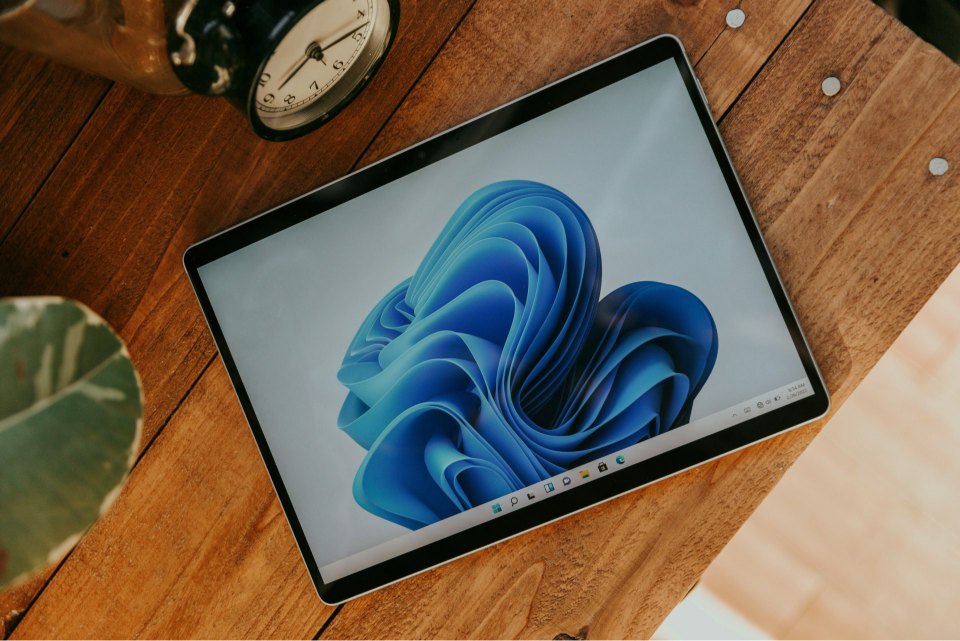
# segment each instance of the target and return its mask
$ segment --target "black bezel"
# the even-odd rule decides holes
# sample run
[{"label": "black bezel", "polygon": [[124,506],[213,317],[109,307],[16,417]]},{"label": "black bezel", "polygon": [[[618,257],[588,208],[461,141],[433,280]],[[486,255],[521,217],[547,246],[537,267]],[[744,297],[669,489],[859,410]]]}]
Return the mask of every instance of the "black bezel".
[{"label": "black bezel", "polygon": [[[345,177],[273,209],[190,247],[184,255],[185,266],[302,554],[321,600],[336,604],[622,494],[818,418],[829,410],[829,397],[753,215],[679,40],[673,36],[665,35],[654,38]],[[509,513],[332,582],[323,581],[215,315],[198,274],[199,267],[358,196],[653,65],[671,59],[676,62],[796,348],[814,393],[810,396],[698,440]]]}]

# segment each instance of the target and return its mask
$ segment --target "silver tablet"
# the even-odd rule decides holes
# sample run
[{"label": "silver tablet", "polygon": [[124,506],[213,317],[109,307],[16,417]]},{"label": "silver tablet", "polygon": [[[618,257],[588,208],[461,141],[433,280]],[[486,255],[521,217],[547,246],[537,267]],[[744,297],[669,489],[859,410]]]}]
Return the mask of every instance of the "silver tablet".
[{"label": "silver tablet", "polygon": [[189,248],[186,267],[319,594],[326,602],[339,602],[822,416],[829,398],[680,42],[666,35],[619,54]]}]

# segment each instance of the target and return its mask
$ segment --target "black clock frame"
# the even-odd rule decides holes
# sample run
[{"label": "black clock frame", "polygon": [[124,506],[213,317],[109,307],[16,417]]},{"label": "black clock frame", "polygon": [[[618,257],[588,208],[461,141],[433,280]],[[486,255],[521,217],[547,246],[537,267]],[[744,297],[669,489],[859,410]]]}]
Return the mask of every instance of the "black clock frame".
[{"label": "black clock frame", "polygon": [[[290,129],[275,129],[264,124],[258,116],[255,96],[258,81],[268,60],[287,33],[310,11],[324,0],[194,0],[187,0],[186,19],[181,27],[174,18],[168,32],[168,49],[175,74],[186,87],[197,93],[224,97],[244,114],[256,134],[265,139],[277,142],[295,139],[318,128],[342,111],[367,85],[386,59],[396,37],[399,24],[400,9],[398,0],[386,0],[390,8],[390,24],[385,49],[368,72],[339,103],[316,119]],[[191,39],[194,58],[188,62],[181,54],[187,41]]]}]

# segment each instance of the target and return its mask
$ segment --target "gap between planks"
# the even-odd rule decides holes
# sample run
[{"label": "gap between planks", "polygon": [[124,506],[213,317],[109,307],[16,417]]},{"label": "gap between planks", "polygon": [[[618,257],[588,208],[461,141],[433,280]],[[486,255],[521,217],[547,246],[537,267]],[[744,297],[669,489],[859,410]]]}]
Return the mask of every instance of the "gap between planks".
[{"label": "gap between planks", "polygon": [[84,118],[82,123],[71,137],[68,143],[51,166],[28,199],[7,228],[0,236],[0,246],[4,243],[21,221],[35,199],[43,189],[49,179],[55,172],[98,110],[108,95],[115,88],[115,83],[110,82],[97,100],[94,106]]}]

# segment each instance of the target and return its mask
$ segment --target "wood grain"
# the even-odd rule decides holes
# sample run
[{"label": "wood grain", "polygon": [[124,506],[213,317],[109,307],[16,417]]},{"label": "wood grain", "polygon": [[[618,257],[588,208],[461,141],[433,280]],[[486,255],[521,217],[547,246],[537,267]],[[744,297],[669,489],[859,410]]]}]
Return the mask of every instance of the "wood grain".
[{"label": "wood grain", "polygon": [[[237,167],[207,170],[217,173],[200,181],[189,182],[191,172],[182,172],[181,166],[201,166],[194,151],[177,142],[179,152],[148,146],[159,158],[160,165],[145,166],[148,161],[119,134],[109,138],[109,154],[92,148],[83,156],[72,160],[72,166],[96,174],[104,184],[96,186],[84,185],[82,180],[63,178],[63,183],[36,205],[37,210],[49,212],[67,196],[72,203],[90,202],[89,209],[95,210],[93,203],[108,203],[112,212],[127,219],[128,225],[136,225],[135,216],[149,210],[151,202],[160,201],[157,207],[172,219],[165,227],[181,226],[174,231],[154,232],[150,243],[169,243],[170,247],[159,259],[160,265],[130,266],[123,255],[136,253],[126,249],[110,270],[96,266],[86,268],[110,277],[112,286],[106,291],[97,290],[91,282],[91,273],[71,277],[68,267],[58,267],[58,274],[32,276],[33,280],[25,279],[28,285],[35,286],[42,282],[65,282],[98,298],[100,308],[112,309],[130,343],[134,357],[147,383],[149,405],[151,388],[155,401],[151,416],[165,417],[183,393],[175,384],[185,382],[189,374],[213,354],[205,328],[196,312],[196,304],[180,270],[179,259],[183,246],[227,222],[220,210],[232,208],[250,212],[273,201],[253,201],[259,194],[246,183],[270,176],[236,175]],[[75,567],[71,559],[17,631],[19,635],[46,634],[52,621],[63,621],[54,628],[58,635],[82,634],[79,629],[91,629],[85,621],[97,621],[100,601],[108,596],[95,590],[79,591],[74,587]],[[642,15],[630,23],[630,30],[619,34],[619,39],[609,50],[590,55],[602,56],[644,39],[664,29],[682,26],[687,30],[686,42],[693,52],[705,51],[723,27],[723,7],[710,4],[710,10],[696,12],[669,2],[651,2],[641,10]],[[125,94],[108,97],[104,116],[91,129],[120,129],[133,135],[138,122],[149,122],[149,132],[136,136],[138,142],[157,137],[176,120],[165,115],[163,110],[179,103],[131,105],[132,96]],[[561,69],[559,61],[545,61],[534,56],[528,62],[527,76],[547,70],[553,75],[562,75],[584,64],[583,58],[559,47],[553,52],[568,66]],[[91,255],[101,253],[125,231],[120,223],[107,223],[115,226],[115,230],[96,231],[96,238],[87,253]],[[113,525],[103,524],[89,537],[92,541],[103,527],[108,537],[131,538],[142,536],[140,529],[131,527],[125,519]],[[99,562],[115,575],[111,580],[123,585],[133,561],[113,565],[111,549],[104,550],[90,544],[106,557]],[[179,455],[175,450],[164,448],[162,439],[156,443],[160,449],[142,464],[161,467],[178,464]],[[593,20],[592,31],[580,35],[581,51],[595,41],[604,42],[609,21]],[[130,197],[119,193],[106,199],[104,189],[119,190],[132,181],[143,186],[140,195],[147,202],[130,205]],[[189,189],[201,191],[193,203],[184,204],[177,194],[169,195],[169,182],[174,179],[182,181]],[[23,237],[24,248],[49,241],[52,224],[44,225],[38,217],[32,237]],[[128,291],[118,285],[135,277],[144,271],[150,279],[145,293],[137,300],[139,284],[129,290],[130,302],[124,300]],[[110,628],[123,635],[135,635],[137,619],[132,616],[115,618]],[[273,176],[279,189],[294,185],[295,190],[303,190],[309,177]],[[208,101],[194,101],[193,111],[179,117],[186,122],[203,121]],[[228,462],[213,460],[203,474],[217,477]],[[191,206],[193,211],[214,218],[212,223],[192,214],[184,216],[174,210],[179,206]],[[240,502],[228,507],[214,503],[203,508],[213,512],[245,508]],[[208,396],[204,402],[212,404],[237,403],[230,393],[218,399]],[[164,184],[155,188],[146,180],[134,180],[138,176],[164,176]],[[230,128],[226,137],[236,145],[242,144],[244,133]],[[574,3],[554,7],[559,12],[583,11]],[[549,25],[555,16],[549,13],[539,18],[538,29]],[[575,29],[584,15],[570,15],[567,29]],[[106,170],[90,168],[103,158],[112,158]],[[231,123],[202,123],[194,132],[213,126],[227,128]],[[95,211],[83,214],[91,224],[104,216]],[[119,113],[141,111],[129,122],[121,120]],[[147,431],[155,433],[160,419],[150,418]],[[437,114],[427,114],[428,121],[435,121],[448,109],[442,106]],[[218,149],[215,141],[200,144],[207,151]],[[169,428],[188,429],[187,424],[177,421]],[[148,604],[161,597],[149,594],[143,598]],[[535,76],[532,82],[545,82],[552,77]],[[778,40],[771,37],[767,47],[771,52]],[[6,248],[0,247],[0,264],[4,261]],[[249,200],[232,201],[238,192]],[[148,241],[144,239],[139,248],[148,252]],[[530,12],[527,6],[516,6],[513,10]],[[62,607],[70,611],[70,616],[58,615]],[[298,154],[309,157],[309,151],[296,150]],[[252,163],[240,163],[240,169],[251,167]],[[740,68],[736,61],[730,61],[730,68]],[[153,525],[147,521],[141,526],[145,530]],[[172,202],[162,202],[161,197],[171,198]],[[110,204],[115,197],[120,202],[116,205]],[[168,495],[168,500],[175,501],[175,495]],[[178,139],[185,139],[188,134],[180,134]],[[497,101],[511,97],[503,94]],[[229,156],[243,156],[239,151]],[[243,154],[253,153],[244,147]],[[520,84],[518,91],[527,90]],[[481,50],[480,56],[490,53]],[[478,65],[479,57],[471,64]],[[234,115],[228,112],[222,118]],[[416,103],[415,97],[407,102]],[[207,203],[196,202],[205,198]],[[353,131],[345,135],[358,135]]]},{"label": "wood grain", "polygon": [[[148,447],[216,352],[183,270],[180,257],[190,243],[270,206],[347,172],[371,141],[469,8],[472,0],[456,0],[438,8],[411,4],[402,10],[401,33],[381,71],[364,93],[329,126],[302,140],[281,145],[264,142],[249,133],[239,113],[221,100],[151,96],[118,84],[112,87],[92,118],[22,216],[13,232],[0,245],[0,294],[58,294],[78,299],[98,310],[125,338],[144,384],[146,399],[143,447]],[[26,608],[44,583],[39,580],[1,597],[2,618]],[[116,634],[130,637],[140,624],[131,617],[116,620]],[[48,74],[60,71],[35,64],[36,84],[49,86]],[[153,593],[144,603],[181,602],[171,594]],[[32,135],[15,136],[10,145],[29,146]],[[0,175],[0,193],[16,195]],[[41,125],[58,118],[40,109]],[[265,597],[264,612],[275,606]],[[219,402],[233,403],[228,392]],[[103,600],[113,600],[113,594],[101,593]],[[215,515],[224,507],[209,505]],[[100,550],[109,557],[115,548]]]},{"label": "wood grain", "polygon": [[[695,65],[716,118],[725,112],[811,3],[811,0],[753,0],[714,2],[679,2],[675,0],[658,0],[635,3],[624,19],[622,3],[553,2],[549,5],[480,0],[446,47],[362,159],[361,165],[368,164],[658,34],[673,33],[682,40],[688,56]],[[750,17],[739,30],[726,28],[725,12],[739,5]],[[549,32],[549,39],[537,36]]]},{"label": "wood grain", "polygon": [[[938,155],[956,158],[960,148],[957,112],[960,68],[881,11],[858,1],[840,10],[833,1],[817,7],[808,22],[816,27],[802,30],[736,106],[721,127],[769,243],[784,280],[835,398],[846,398],[958,262],[960,247],[960,184],[955,173],[935,178],[928,171],[929,160]],[[840,78],[845,88],[836,96],[828,99],[818,88],[828,74]],[[772,104],[778,105],[775,119],[766,114]]]},{"label": "wood grain", "polygon": [[3,197],[0,207],[0,240],[4,237],[62,156],[111,85],[109,81],[66,68],[42,58],[30,55],[6,46],[0,46],[0,193]]},{"label": "wood grain", "polygon": [[[960,181],[955,177],[931,177],[925,168],[932,155],[956,156],[959,138],[956,105],[960,74],[957,67],[868,2],[818,1],[731,111],[721,127],[729,145],[833,393],[835,407],[839,406],[960,258]],[[755,446],[666,481],[346,605],[323,635],[331,637],[442,637],[485,636],[552,637],[561,632],[603,638],[649,636],[818,431],[812,425]],[[849,89],[830,99],[819,90],[820,81],[827,74],[838,75]],[[920,94],[925,105],[908,109]]]},{"label": "wood grain", "polygon": [[780,0],[774,3],[767,0],[745,0],[737,4],[746,16],[744,24],[738,29],[724,29],[696,64],[697,73],[715,118],[720,120],[761,67],[766,63],[774,49],[787,35],[810,5],[810,0]]},{"label": "wood grain", "polygon": [[724,28],[724,14],[737,2],[679,2],[672,0],[640,0],[625,9],[622,3],[611,0],[589,3],[559,0],[545,3],[520,3],[503,0],[479,0],[458,30],[364,157],[361,164],[367,164],[656,35],[670,31],[680,36],[691,58],[697,61]]},{"label": "wood grain", "polygon": [[[109,81],[66,68],[42,58],[30,55],[4,45],[0,47],[0,241],[8,234],[20,215],[59,161],[109,88]],[[0,638],[4,638],[52,573],[52,569],[16,588],[0,592]],[[7,279],[9,272],[0,271],[0,284]]]},{"label": "wood grain", "polygon": [[[956,155],[955,79],[947,61],[864,1],[819,0],[723,121],[723,130],[838,402],[846,396],[958,259],[957,174],[934,178],[924,173],[931,149]],[[178,262],[184,246],[208,232],[341,173],[356,159],[418,74],[389,60],[372,87],[340,118],[345,127],[279,147],[250,139],[235,114],[202,99],[155,99],[115,87],[0,251],[0,270],[23,265],[10,284],[29,292],[55,290],[85,299],[122,330],[147,384],[148,433],[156,435],[214,352]],[[18,626],[15,636],[296,636],[315,633],[328,613],[312,593],[219,361],[210,367],[135,469],[130,484],[108,517],[87,536]],[[553,636],[560,632],[596,637],[650,634],[812,438],[817,428],[804,428],[346,605],[325,636]],[[806,4],[789,0],[778,10],[743,1],[749,19],[738,32],[724,30],[723,15],[732,3],[640,2],[623,21],[572,2],[531,5],[480,1],[362,160],[370,161],[662,30],[677,31],[710,76],[703,81],[716,114],[724,113],[787,33]],[[839,221],[814,220],[810,232],[798,235],[790,223],[816,211],[828,216],[831,189],[849,185],[854,193],[842,201]],[[897,81],[905,92],[925,91],[926,112],[887,111]],[[452,8],[448,24],[411,27],[437,48],[459,17]],[[819,92],[819,73],[839,73],[850,89],[829,100]],[[851,169],[863,148],[877,150],[863,176]],[[432,53],[408,42],[405,57],[426,65]],[[903,214],[916,203],[925,212],[921,224]],[[925,83],[928,74],[939,74],[940,86]]]},{"label": "wood grain", "polygon": [[182,269],[181,257],[188,244],[348,171],[470,6],[470,0],[458,0],[427,11],[415,3],[402,12],[401,34],[384,66],[368,89],[337,118],[336,123],[312,135],[283,145],[262,141],[250,133],[240,114],[222,100],[150,96],[117,84],[8,238],[0,246],[0,272],[10,275],[0,285],[0,293],[40,294],[55,293],[79,299],[95,309],[118,330],[128,344],[146,388],[147,412],[143,444],[153,437],[214,354],[214,347]]}]

